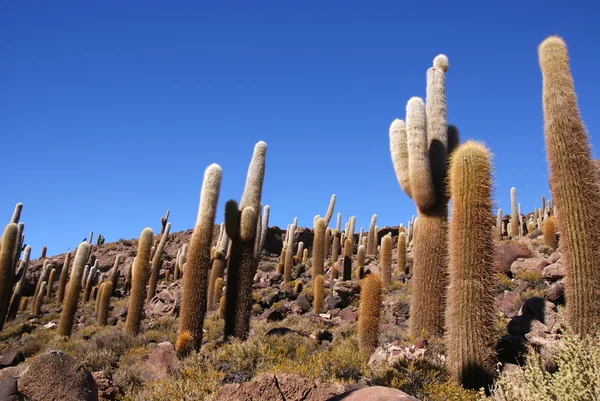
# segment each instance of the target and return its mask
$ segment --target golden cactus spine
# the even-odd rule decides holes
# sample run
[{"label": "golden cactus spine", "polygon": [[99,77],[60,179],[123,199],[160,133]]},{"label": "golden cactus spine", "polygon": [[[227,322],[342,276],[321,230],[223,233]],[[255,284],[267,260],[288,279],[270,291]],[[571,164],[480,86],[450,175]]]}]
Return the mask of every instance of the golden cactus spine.
[{"label": "golden cactus spine", "polygon": [[72,331],[79,295],[81,291],[81,284],[84,268],[91,251],[91,245],[86,242],[81,242],[77,249],[71,273],[71,279],[68,284],[62,304],[62,308],[57,333],[58,336],[70,336]]},{"label": "golden cactus spine", "polygon": [[449,285],[447,297],[446,322],[446,331],[445,335],[447,366],[454,380],[470,390],[491,385],[495,367],[494,352],[494,342],[495,302],[493,291],[495,284],[493,232],[488,229],[494,224],[491,194],[491,157],[487,148],[481,143],[469,141],[459,147],[453,154],[450,167],[449,180],[453,202],[452,213],[449,225]]},{"label": "golden cactus spine", "polygon": [[360,352],[367,356],[371,355],[377,346],[380,332],[380,313],[382,302],[382,282],[378,275],[374,274],[370,274],[361,281],[361,290],[358,314],[358,338]]},{"label": "golden cactus spine", "polygon": [[57,293],[57,300],[60,304],[63,301],[67,282],[69,273],[69,266],[71,258],[71,253],[67,252],[64,260],[63,265],[59,279],[59,283]]},{"label": "golden cactus spine", "polygon": [[131,337],[139,334],[142,317],[143,307],[146,296],[146,288],[149,276],[150,255],[152,246],[153,236],[153,232],[151,228],[146,228],[142,230],[138,244],[137,252],[134,265],[132,269],[131,292],[128,305],[128,311],[124,328],[124,332]]},{"label": "golden cactus spine", "polygon": [[[211,266],[211,259],[210,254],[216,209],[220,191],[222,173],[221,166],[212,163],[205,171],[200,196],[197,218],[187,254],[186,269],[183,280],[180,320],[178,330],[178,344],[184,344],[183,336],[191,335],[191,349],[199,350],[202,342],[202,330],[207,307],[208,273]],[[177,348],[178,355],[184,355],[189,352],[190,346]]]},{"label": "golden cactus spine", "polygon": [[553,202],[560,211],[557,221],[566,260],[565,271],[565,291],[567,318],[569,324],[575,333],[582,335],[587,334],[593,335],[600,325],[600,245],[600,185],[592,159],[587,133],[581,119],[569,65],[569,58],[565,42],[560,37],[552,36],[543,41],[538,48],[539,58],[543,81],[543,102],[545,139],[550,175],[550,184]]},{"label": "golden cactus spine", "polygon": [[148,289],[146,298],[146,302],[149,302],[154,296],[156,292],[156,288],[160,272],[161,260],[162,253],[170,232],[171,223],[166,223],[166,227],[165,227],[159,243],[153,256],[151,266],[151,272],[149,280]]},{"label": "golden cactus spine", "polygon": [[107,320],[109,311],[110,300],[113,292],[113,285],[111,281],[107,281],[102,284],[98,298],[99,299],[97,311],[98,315],[98,325],[103,326],[107,324]]},{"label": "golden cactus spine", "polygon": [[381,256],[380,260],[381,264],[381,271],[382,281],[384,286],[388,286],[391,282],[392,270],[391,268],[392,264],[392,238],[390,234],[383,236],[381,246]]},{"label": "golden cactus spine", "polygon": [[458,132],[454,126],[447,126],[445,92],[445,74],[448,68],[448,60],[443,54],[434,59],[433,66],[427,70],[427,108],[421,98],[413,97],[408,101],[406,109],[406,123],[397,119],[390,125],[390,149],[396,175],[403,191],[414,200],[418,210],[418,214],[412,225],[414,268],[412,280],[413,292],[410,308],[409,334],[416,337],[424,331],[432,335],[441,335],[444,326],[445,292],[447,280],[447,209],[448,197],[444,187],[448,157],[458,142]]}]

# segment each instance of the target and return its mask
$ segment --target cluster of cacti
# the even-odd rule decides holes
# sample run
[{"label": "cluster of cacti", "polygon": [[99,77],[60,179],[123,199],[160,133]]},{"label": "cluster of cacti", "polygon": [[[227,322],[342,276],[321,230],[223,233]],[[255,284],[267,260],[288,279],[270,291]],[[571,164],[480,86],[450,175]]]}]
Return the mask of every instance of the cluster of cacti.
[{"label": "cluster of cacti", "polygon": [[458,142],[458,132],[453,126],[447,126],[445,86],[445,74],[448,68],[448,61],[445,55],[439,55],[434,60],[433,66],[427,70],[427,96],[425,104],[421,98],[414,97],[409,100],[406,109],[406,122],[397,119],[390,125],[390,148],[395,172],[400,185],[404,192],[415,201],[418,211],[418,228],[414,230],[412,293],[410,309],[410,335],[419,336],[423,331],[437,336],[442,333],[444,325],[445,290],[447,281],[447,208],[448,198],[445,187],[448,157]]}]

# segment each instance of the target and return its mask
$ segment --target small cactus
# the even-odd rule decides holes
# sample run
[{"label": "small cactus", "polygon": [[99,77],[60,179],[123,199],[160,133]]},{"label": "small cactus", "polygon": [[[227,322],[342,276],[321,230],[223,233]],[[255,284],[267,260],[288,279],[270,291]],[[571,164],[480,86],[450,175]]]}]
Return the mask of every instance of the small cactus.
[{"label": "small cactus", "polygon": [[557,220],[555,216],[551,216],[543,222],[542,230],[543,232],[543,238],[544,244],[550,247],[555,251],[557,244],[556,236],[557,228]]},{"label": "small cactus", "polygon": [[47,283],[46,296],[49,300],[51,298],[52,294],[53,285],[56,277],[57,272],[55,268],[53,268],[50,273],[49,276],[48,282]]},{"label": "small cactus", "polygon": [[47,283],[45,280],[41,285],[40,288],[40,292],[36,298],[32,313],[35,316],[39,316],[45,295],[46,291]]},{"label": "small cactus", "polygon": [[110,300],[113,292],[113,285],[111,281],[107,281],[102,284],[100,291],[98,306],[98,325],[103,326],[107,324],[107,320],[108,316]]},{"label": "small cactus", "polygon": [[62,303],[64,296],[69,273],[69,266],[71,258],[71,253],[67,251],[64,261],[60,276],[59,277],[59,282],[57,294],[57,302]]}]

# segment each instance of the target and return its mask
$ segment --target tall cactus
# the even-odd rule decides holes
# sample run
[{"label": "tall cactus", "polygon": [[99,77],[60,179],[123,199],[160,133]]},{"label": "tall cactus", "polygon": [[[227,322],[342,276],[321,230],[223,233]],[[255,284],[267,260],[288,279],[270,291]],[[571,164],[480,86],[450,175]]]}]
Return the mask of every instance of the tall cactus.
[{"label": "tall cactus", "polygon": [[331,197],[329,205],[324,218],[326,224],[326,228],[328,226],[333,215],[335,204],[336,199],[336,195],[334,193]]},{"label": "tall cactus", "polygon": [[208,273],[211,266],[211,259],[210,255],[214,223],[220,190],[222,171],[220,166],[212,163],[205,171],[200,196],[197,218],[187,254],[186,269],[183,281],[180,321],[178,331],[177,353],[181,356],[185,356],[189,351],[200,348],[202,341],[202,330],[207,307]]},{"label": "tall cactus", "polygon": [[153,298],[156,292],[156,288],[160,272],[160,262],[163,250],[169,235],[171,223],[166,223],[166,226],[164,228],[161,239],[158,246],[152,259],[151,270],[149,281],[148,290],[146,300],[147,303]]},{"label": "tall cactus", "polygon": [[18,312],[25,283],[26,279],[27,271],[30,259],[31,248],[30,246],[26,246],[23,257],[23,259],[20,263],[19,273],[20,273],[18,282],[14,289],[9,308],[6,321],[11,321],[15,319]]},{"label": "tall cactus", "polygon": [[98,325],[106,325],[108,316],[110,300],[111,296],[113,292],[113,285],[111,281],[107,281],[101,286],[100,293],[98,296]]},{"label": "tall cactus", "polygon": [[388,286],[390,284],[392,273],[391,267],[392,263],[392,238],[390,234],[383,236],[381,244],[381,256],[380,260],[382,281],[384,286]]},{"label": "tall cactus", "polygon": [[407,238],[406,233],[402,232],[398,235],[397,252],[397,266],[396,270],[397,270],[396,274],[401,274],[401,271],[408,275],[408,270],[406,266],[406,252]]},{"label": "tall cactus", "polygon": [[557,220],[566,261],[565,272],[565,294],[568,323],[577,334],[593,334],[600,325],[600,238],[600,185],[592,159],[587,133],[580,116],[573,82],[570,71],[568,54],[565,42],[560,37],[552,36],[543,41],[538,48],[539,58],[543,81],[543,104],[546,148],[550,174],[550,182],[553,202],[560,211]]},{"label": "tall cactus", "polygon": [[210,273],[209,285],[207,295],[208,298],[207,303],[207,308],[208,310],[212,309],[215,303],[218,302],[221,295],[217,298],[213,298],[215,293],[214,289],[217,281],[224,276],[224,272],[226,260],[226,254],[229,243],[229,239],[226,233],[224,231],[222,238],[214,255],[212,262],[212,267]]},{"label": "tall cactus", "polygon": [[409,100],[406,109],[406,126],[402,120],[395,119],[390,126],[390,150],[398,182],[405,193],[414,200],[418,210],[418,216],[413,225],[414,233],[412,291],[409,328],[410,335],[417,337],[424,331],[431,335],[442,335],[444,325],[445,291],[447,280],[447,207],[448,199],[445,189],[445,184],[448,156],[458,142],[458,132],[453,126],[447,126],[445,86],[445,74],[448,68],[448,61],[445,55],[438,55],[427,72],[427,106],[419,97],[414,97]]},{"label": "tall cactus", "polygon": [[12,222],[6,225],[2,238],[0,250],[0,331],[2,330],[8,311],[12,291],[14,276],[14,265],[13,261],[15,244],[17,241],[18,228],[16,223]]},{"label": "tall cactus", "polygon": [[252,301],[252,290],[253,280],[258,264],[258,260],[254,254],[254,244],[257,239],[255,233],[256,221],[260,208],[265,171],[266,143],[260,141],[255,145],[253,155],[248,170],[244,191],[239,206],[233,199],[226,203],[225,218],[227,233],[231,240],[230,254],[228,262],[228,271],[225,312],[226,316],[224,330],[224,337],[228,338],[232,336],[242,340],[247,338],[250,328],[250,320]]},{"label": "tall cactus", "polygon": [[47,283],[45,280],[41,285],[40,288],[40,292],[36,298],[35,301],[32,312],[33,316],[39,316],[43,302],[46,293]]},{"label": "tall cactus", "polygon": [[371,221],[370,226],[368,233],[367,246],[367,255],[372,256],[376,254],[377,241],[376,237],[375,228],[377,216],[376,214],[373,214]]},{"label": "tall cactus", "polygon": [[124,331],[127,335],[134,336],[139,333],[144,303],[146,295],[146,288],[149,276],[149,272],[150,256],[153,238],[153,234],[152,229],[148,227],[142,230],[138,244],[137,252],[134,265],[132,270],[131,291],[128,307],[128,311],[124,328]]},{"label": "tall cactus", "polygon": [[377,346],[380,332],[380,317],[382,302],[382,280],[375,274],[370,274],[361,281],[361,290],[358,314],[358,336],[359,348],[362,353],[368,356],[372,354]]},{"label": "tall cactus", "polygon": [[492,290],[495,286],[493,232],[489,229],[493,224],[495,218],[492,211],[491,186],[491,165],[489,152],[484,145],[477,142],[469,141],[459,147],[453,154],[449,174],[449,180],[453,203],[449,228],[449,285],[447,298],[445,342],[446,346],[447,366],[454,380],[470,390],[490,386],[495,367],[494,346],[495,300]]},{"label": "tall cactus", "polygon": [[514,238],[519,237],[519,217],[517,209],[516,192],[516,188],[512,187],[510,190],[511,208],[511,217],[509,227],[509,235]]},{"label": "tall cactus", "polygon": [[57,292],[57,300],[60,304],[63,301],[68,277],[69,273],[69,266],[71,258],[71,253],[67,252],[64,260],[63,265],[59,279],[59,284]]},{"label": "tall cactus", "polygon": [[72,331],[79,295],[81,291],[81,284],[84,268],[91,251],[91,245],[87,242],[83,242],[78,246],[71,273],[71,280],[69,281],[65,296],[62,303],[62,308],[57,333],[58,336],[65,336],[70,337]]},{"label": "tall cactus", "polygon": [[325,220],[322,218],[318,218],[314,227],[314,235],[312,251],[312,270],[311,275],[314,286],[314,281],[318,275],[322,275],[324,270],[324,264],[325,260],[324,251],[324,246],[326,227]]}]

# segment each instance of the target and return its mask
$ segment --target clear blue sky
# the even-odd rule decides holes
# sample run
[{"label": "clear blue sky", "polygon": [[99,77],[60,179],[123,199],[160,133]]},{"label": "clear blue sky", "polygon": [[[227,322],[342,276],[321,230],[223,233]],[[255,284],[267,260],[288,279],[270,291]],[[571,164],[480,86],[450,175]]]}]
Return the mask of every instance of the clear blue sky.
[{"label": "clear blue sky", "polygon": [[160,230],[160,218],[169,207],[173,232],[191,228],[195,222],[203,173],[210,162],[222,165],[223,178],[216,222],[222,222],[225,201],[240,198],[254,144],[263,139],[268,145],[263,203],[271,205],[271,224],[284,228],[297,215],[300,225],[312,225],[314,214],[324,215],[331,193],[337,194],[336,214],[357,216],[357,229],[368,226],[372,213],[378,213],[378,226],[405,224],[416,211],[413,202],[399,189],[389,153],[388,128],[394,117],[404,119],[406,101],[412,96],[425,96],[425,74],[437,53],[448,55],[447,92],[449,122],[458,125],[462,139],[482,139],[494,153],[496,205],[508,210],[510,186],[515,186],[525,212],[540,204],[541,195],[549,195],[537,46],[548,35],[559,34],[567,41],[580,107],[593,143],[600,143],[600,119],[598,115],[600,11],[592,2],[494,2],[269,1],[173,2],[157,1],[4,1],[0,7],[0,122],[3,172],[0,209],[8,222],[16,202],[23,202],[26,239],[36,258],[44,244],[51,255],[73,249],[91,231],[104,234],[108,241],[137,237],[145,226]]}]

